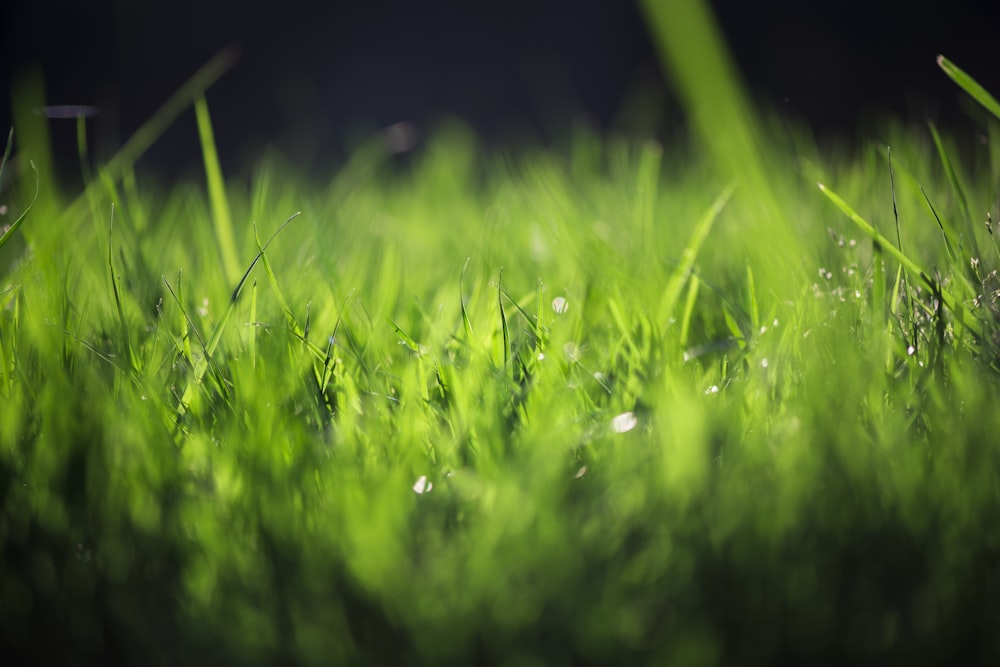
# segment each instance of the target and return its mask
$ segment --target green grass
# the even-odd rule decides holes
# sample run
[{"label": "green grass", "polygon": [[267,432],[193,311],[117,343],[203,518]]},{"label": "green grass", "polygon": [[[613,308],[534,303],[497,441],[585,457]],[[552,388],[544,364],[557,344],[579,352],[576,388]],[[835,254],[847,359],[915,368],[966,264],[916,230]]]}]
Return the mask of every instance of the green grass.
[{"label": "green grass", "polygon": [[[0,239],[0,515],[2,644],[33,661],[277,664],[767,664],[780,661],[867,664],[993,663],[1000,658],[1000,527],[997,299],[1000,251],[985,211],[998,215],[995,124],[983,155],[962,163],[947,132],[887,129],[890,149],[876,142],[849,159],[823,157],[803,134],[770,138],[743,103],[705,18],[648,3],[653,32],[686,26],[720,68],[704,81],[680,71],[695,127],[690,144],[665,146],[576,130],[568,149],[495,156],[459,125],[443,125],[401,170],[376,136],[329,182],[319,182],[274,156],[243,176],[222,177],[203,94],[228,61],[212,61],[71,201],[52,186],[43,123],[29,120],[0,194],[12,224]],[[190,103],[196,110],[207,183],[164,188],[135,176],[135,163],[160,127]],[[943,70],[989,110],[997,103],[944,59]],[[685,64],[664,39],[668,69]],[[711,115],[745,110],[737,126]],[[732,104],[706,104],[705,95],[732,96]]]}]

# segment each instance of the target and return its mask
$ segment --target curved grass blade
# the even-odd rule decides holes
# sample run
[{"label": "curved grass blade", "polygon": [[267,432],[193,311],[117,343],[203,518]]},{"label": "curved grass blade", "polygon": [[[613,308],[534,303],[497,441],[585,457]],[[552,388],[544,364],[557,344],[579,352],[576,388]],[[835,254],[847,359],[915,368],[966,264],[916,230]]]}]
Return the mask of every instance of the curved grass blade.
[{"label": "curved grass blade", "polygon": [[[239,51],[234,48],[226,48],[204,65],[173,94],[161,106],[126,142],[123,146],[103,167],[109,177],[116,182],[122,178],[138,160],[180,115],[183,111],[197,99],[237,62]],[[102,187],[99,181],[94,181],[66,210],[66,217],[74,218],[82,215],[94,193],[90,189]]]},{"label": "curved grass blade", "polygon": [[233,292],[226,309],[223,314],[207,344],[204,345],[204,355],[196,364],[193,376],[189,379],[176,410],[179,421],[186,413],[196,389],[200,385],[211,362],[212,356],[220,341],[226,326],[235,308],[236,303],[244,285],[255,266],[261,259],[266,249],[283,229],[293,220],[301,214],[297,212],[289,217],[272,235],[262,247],[243,275]]},{"label": "curved grass blade", "polygon": [[732,195],[735,187],[729,184],[716,199],[710,207],[696,224],[675,271],[669,280],[665,289],[659,306],[658,319],[662,331],[666,329],[679,300],[684,283],[690,275],[693,269],[695,260],[710,231],[719,215]]},{"label": "curved grass blade", "polygon": [[928,122],[929,128],[941,162],[952,190],[957,200],[961,214],[966,224],[966,236],[968,240],[967,245],[969,256],[977,258],[980,256],[966,195],[964,188],[959,180],[957,172],[944,147],[943,142],[933,123]]},{"label": "curved grass blade", "polygon": [[509,364],[511,351],[510,344],[510,337],[507,319],[505,315],[503,304],[502,273],[501,268],[497,286],[498,290],[498,302],[502,327],[503,343],[503,348],[504,368]]},{"label": "curved grass blade", "polygon": [[467,257],[462,269],[459,282],[460,292],[460,306],[463,324],[467,341],[472,341],[473,337],[473,331],[466,305],[464,295],[464,290],[463,286],[465,273],[472,257]]},{"label": "curved grass blade", "polygon": [[223,267],[227,280],[231,280],[239,273],[239,261],[228,198],[226,194],[222,171],[215,142],[213,128],[206,98],[202,95],[195,100],[194,105],[211,209],[217,241],[223,263]]},{"label": "curved grass blade", "polygon": [[113,260],[113,239],[115,206],[112,202],[109,225],[108,244],[108,267],[120,328],[120,333],[132,371],[136,373],[140,371],[140,362],[131,345],[128,326],[125,315],[121,296],[120,277],[116,275]]},{"label": "curved grass blade", "polygon": [[2,235],[0,235],[0,249],[7,243],[24,221],[28,213],[37,201],[40,187],[40,177],[37,169],[33,161],[29,161],[29,165],[35,174],[35,191],[32,200],[26,208]]},{"label": "curved grass blade", "polygon": [[996,118],[1000,120],[1000,103],[973,78],[943,55],[938,55],[937,64],[954,82],[987,110]]},{"label": "curved grass blade", "polygon": [[956,298],[950,291],[940,287],[936,281],[917,264],[897,248],[835,193],[822,183],[817,183],[820,191],[858,227],[872,238],[873,242],[885,252],[892,256],[909,272],[922,280],[929,289],[939,291],[946,306],[953,311],[968,328],[978,337],[982,337],[983,331],[981,323],[964,303]]}]

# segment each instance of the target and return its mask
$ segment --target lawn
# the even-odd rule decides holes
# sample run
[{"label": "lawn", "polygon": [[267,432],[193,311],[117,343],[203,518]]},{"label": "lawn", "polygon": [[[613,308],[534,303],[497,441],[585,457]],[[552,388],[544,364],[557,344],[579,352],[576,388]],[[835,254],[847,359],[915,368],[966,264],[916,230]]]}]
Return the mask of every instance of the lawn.
[{"label": "lawn", "polygon": [[[500,153],[483,146],[460,122],[444,122],[402,162],[385,134],[374,135],[330,179],[308,175],[276,154],[227,179],[212,142],[211,84],[229,66],[225,56],[208,64],[111,161],[91,168],[82,143],[84,191],[64,192],[54,184],[43,117],[21,114],[0,176],[0,388],[0,642],[23,664],[495,664],[515,665],[998,664],[1000,658],[1000,386],[998,191],[1000,178],[1000,107],[947,58],[938,63],[979,106],[965,129],[894,123],[860,149],[821,150],[803,130],[757,113],[747,104],[706,15],[648,2],[648,20],[689,114],[690,136],[669,146],[574,127],[566,146]],[[173,118],[194,108],[205,180],[167,184],[142,179],[141,155]],[[958,147],[962,131],[986,137],[974,150]]]}]

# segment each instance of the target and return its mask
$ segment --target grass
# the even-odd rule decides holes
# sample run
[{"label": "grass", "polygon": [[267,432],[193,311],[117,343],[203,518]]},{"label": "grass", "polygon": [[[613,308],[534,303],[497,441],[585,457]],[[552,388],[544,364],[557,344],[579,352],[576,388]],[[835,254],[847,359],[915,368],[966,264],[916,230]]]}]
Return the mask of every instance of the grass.
[{"label": "grass", "polygon": [[[998,213],[995,123],[980,161],[961,162],[947,133],[888,128],[891,149],[875,143],[850,159],[824,158],[802,134],[769,138],[723,72],[707,93],[690,73],[680,75],[696,122],[691,144],[664,147],[576,129],[568,150],[494,156],[457,124],[440,127],[404,170],[392,164],[387,146],[376,136],[328,183],[309,178],[274,156],[241,177],[222,178],[204,93],[226,58],[200,72],[121,155],[99,169],[76,202],[59,194],[47,175],[43,122],[22,114],[15,184],[1,194],[13,222],[0,239],[0,532],[5,564],[0,580],[3,643],[25,660],[186,664],[758,664],[785,661],[839,664],[992,664],[1000,657],[1000,528],[997,300],[1000,256],[988,210]],[[134,164],[161,125],[190,103],[196,109],[207,182],[161,190],[134,175]],[[726,70],[709,21],[649,4],[653,34],[686,25]],[[744,110],[735,144],[715,139],[708,94],[735,99],[714,109]],[[996,102],[953,64],[941,59],[942,69],[989,111]],[[689,62],[664,48],[668,68]]]}]

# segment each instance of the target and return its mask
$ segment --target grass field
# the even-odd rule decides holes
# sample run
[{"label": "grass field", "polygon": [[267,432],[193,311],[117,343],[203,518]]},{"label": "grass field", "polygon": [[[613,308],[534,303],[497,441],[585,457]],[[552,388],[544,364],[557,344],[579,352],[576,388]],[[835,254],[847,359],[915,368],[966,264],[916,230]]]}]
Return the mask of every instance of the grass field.
[{"label": "grass field", "polygon": [[[378,134],[331,179],[319,182],[274,155],[239,177],[222,177],[205,90],[226,64],[211,62],[112,161],[86,173],[84,193],[62,193],[52,184],[43,119],[22,113],[0,180],[0,430],[0,641],[27,664],[503,664],[507,665],[979,664],[1000,662],[1000,395],[998,380],[1000,113],[994,100],[945,59],[941,69],[984,106],[981,147],[963,152],[943,129],[890,126],[864,150],[823,155],[804,134],[754,119],[705,15],[649,2],[648,19],[692,120],[690,142],[665,146],[575,129],[566,149],[493,154],[459,123],[444,124],[401,165]],[[194,105],[207,177],[203,183],[161,184],[135,177],[141,153],[173,117]],[[676,54],[692,47],[704,56],[696,64]]]}]

